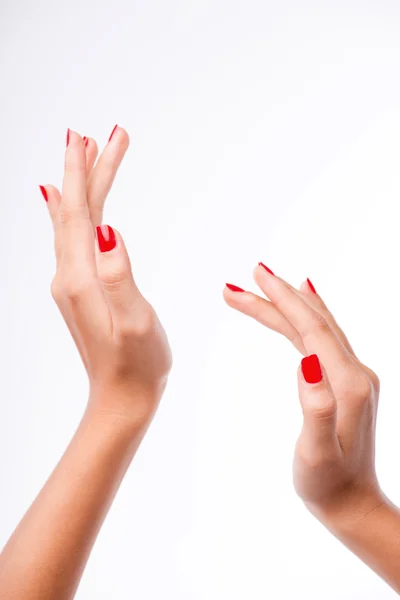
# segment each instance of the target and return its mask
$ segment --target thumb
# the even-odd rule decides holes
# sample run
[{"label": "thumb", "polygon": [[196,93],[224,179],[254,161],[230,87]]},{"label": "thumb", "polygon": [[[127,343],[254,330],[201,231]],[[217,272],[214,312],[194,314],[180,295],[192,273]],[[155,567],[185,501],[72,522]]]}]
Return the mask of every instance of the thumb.
[{"label": "thumb", "polygon": [[130,260],[123,240],[119,232],[108,225],[96,226],[97,247],[96,253],[97,272],[113,321],[118,328],[134,328],[142,322],[144,309],[150,309],[150,306],[142,295],[137,287],[133,277]]},{"label": "thumb", "polygon": [[310,452],[317,455],[337,449],[339,444],[336,431],[337,409],[337,403],[325,372],[322,367],[317,355],[313,354],[302,359],[301,366],[298,371],[298,382],[300,402],[303,410],[304,422],[301,436],[302,441],[306,443]]}]

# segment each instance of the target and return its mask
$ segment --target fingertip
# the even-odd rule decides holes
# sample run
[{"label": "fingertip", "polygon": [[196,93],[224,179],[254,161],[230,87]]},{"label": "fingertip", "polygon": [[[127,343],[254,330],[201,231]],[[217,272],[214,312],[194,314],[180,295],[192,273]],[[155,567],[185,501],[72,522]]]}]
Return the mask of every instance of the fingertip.
[{"label": "fingertip", "polygon": [[242,293],[246,291],[242,288],[234,284],[228,283],[226,283],[225,286],[231,291],[237,293]]},{"label": "fingertip", "polygon": [[323,374],[321,364],[317,355],[312,353],[311,355],[304,357],[301,362],[301,371],[305,382],[309,384],[316,384],[321,382],[323,378]]},{"label": "fingertip", "polygon": [[[86,165],[87,175],[89,176],[92,170],[98,154],[98,147],[96,141],[92,138],[87,138],[87,142],[85,147],[86,151]],[[90,187],[90,183],[88,180],[88,187]]]},{"label": "fingertip", "polygon": [[253,278],[256,283],[266,296],[269,297],[268,293],[271,289],[271,286],[275,287],[277,282],[279,279],[267,266],[260,262],[254,267],[253,272]]},{"label": "fingertip", "polygon": [[45,186],[47,191],[49,195],[54,194],[55,194],[59,195],[60,193],[58,189],[58,188],[51,184],[46,184]]},{"label": "fingertip", "polygon": [[123,128],[118,125],[116,125],[112,131],[107,144],[116,145],[123,148],[125,152],[130,143],[129,133]]},{"label": "fingertip", "polygon": [[309,278],[307,278],[306,283],[309,289],[313,294],[317,294],[315,287]]},{"label": "fingertip", "polygon": [[118,128],[118,124],[116,124],[112,130],[108,140],[108,144],[114,138],[115,140],[114,136],[117,137]]},{"label": "fingertip", "polygon": [[120,140],[122,139],[125,143],[128,146],[130,143],[130,137],[126,129],[119,127],[118,130]]},{"label": "fingertip", "polygon": [[98,153],[98,146],[96,140],[93,138],[89,137],[86,145],[88,152],[96,154]]},{"label": "fingertip", "polygon": [[80,134],[75,131],[68,128],[66,138],[66,145],[67,149],[68,149],[79,146],[84,146],[84,141]]},{"label": "fingertip", "polygon": [[96,227],[96,236],[99,249],[101,253],[107,253],[111,251],[115,248],[117,244],[117,240],[115,230],[111,226],[107,225],[100,225]]},{"label": "fingertip", "polygon": [[226,283],[223,289],[223,297],[227,305],[232,308],[241,310],[241,308],[247,299],[248,293],[247,295],[246,290],[244,290],[238,286],[234,285],[235,284]]},{"label": "fingertip", "polygon": [[65,169],[77,169],[82,172],[86,171],[86,149],[82,137],[75,131],[69,129],[67,136],[67,146],[65,152]]},{"label": "fingertip", "polygon": [[307,282],[307,280],[306,280],[302,282],[299,288],[299,291],[306,294],[310,294],[311,292],[310,288]]},{"label": "fingertip", "polygon": [[334,430],[337,408],[337,403],[323,368],[316,355],[311,355],[303,358],[298,369],[299,397],[300,402],[306,423],[313,428],[314,432],[323,425],[328,425],[328,429]]},{"label": "fingertip", "polygon": [[126,247],[122,236],[119,230],[106,224],[102,224],[95,227],[96,233],[96,237],[98,241],[98,245],[100,250],[100,243],[99,238],[103,242],[103,238],[110,246],[109,250],[104,251],[109,252],[114,249],[123,254],[128,256],[127,248]]},{"label": "fingertip", "polygon": [[262,269],[260,265],[258,263],[253,269],[253,279],[257,282],[259,276],[262,275]]},{"label": "fingertip", "polygon": [[260,261],[258,264],[258,266],[262,267],[265,271],[271,275],[275,275],[273,271],[266,265],[262,262]]},{"label": "fingertip", "polygon": [[261,261],[254,267],[253,272],[253,276],[256,281],[260,278],[266,278],[270,279],[271,277],[274,278],[276,277],[275,273],[266,265],[262,262]]},{"label": "fingertip", "polygon": [[48,194],[45,186],[41,185],[39,185],[39,188],[42,195],[45,201],[48,202]]},{"label": "fingertip", "polygon": [[68,199],[68,203],[75,204],[78,200],[78,196],[80,203],[85,192],[86,184],[87,155],[83,139],[76,131],[69,130],[69,142],[65,151],[64,168],[63,194],[67,189]]},{"label": "fingertip", "polygon": [[54,185],[50,184],[47,184],[43,185],[39,185],[39,188],[42,195],[46,202],[51,205],[55,202],[60,200],[60,193],[59,191]]},{"label": "fingertip", "polygon": [[119,128],[118,133],[118,144],[121,149],[122,147],[124,154],[128,148],[130,144],[130,138],[128,133],[125,129]]}]

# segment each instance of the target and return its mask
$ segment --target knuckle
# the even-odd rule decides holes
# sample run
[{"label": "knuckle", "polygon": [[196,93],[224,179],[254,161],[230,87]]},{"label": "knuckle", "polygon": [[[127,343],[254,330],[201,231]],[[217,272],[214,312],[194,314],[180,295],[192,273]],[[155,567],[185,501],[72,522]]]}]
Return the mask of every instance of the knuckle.
[{"label": "knuckle", "polygon": [[303,345],[303,339],[301,335],[297,330],[293,328],[289,333],[288,336],[289,341],[296,347],[300,349]]},{"label": "knuckle", "polygon": [[103,286],[110,291],[117,288],[122,282],[127,280],[131,275],[131,271],[128,265],[119,264],[121,265],[115,265],[111,268],[105,269],[101,272],[100,278]]},{"label": "knuckle", "polygon": [[328,470],[332,468],[337,462],[337,456],[333,453],[325,452],[321,453],[313,452],[308,452],[303,458],[304,461],[311,470],[322,470],[320,469]]},{"label": "knuckle", "polygon": [[312,410],[313,418],[319,422],[320,424],[329,423],[336,417],[337,407],[335,400],[332,398],[328,398],[322,404],[321,401],[318,405],[314,406]]},{"label": "knuckle", "polygon": [[134,338],[139,340],[145,338],[153,332],[156,326],[156,322],[157,322],[155,314],[151,309],[147,309],[141,312],[140,317],[138,316],[134,321],[123,323],[119,326],[119,334],[121,339],[123,340],[127,338],[131,339]]},{"label": "knuckle", "polygon": [[337,413],[337,404],[335,399],[332,395],[323,393],[322,396],[318,385],[314,390],[310,391],[306,399],[301,401],[303,413],[305,418],[319,427],[331,426],[333,421],[335,421]]},{"label": "knuckle", "polygon": [[374,389],[372,381],[366,372],[358,368],[348,375],[348,376],[342,385],[341,390],[343,397],[348,398],[353,405],[361,407],[368,403],[372,399]]},{"label": "knuckle", "polygon": [[332,470],[338,462],[338,457],[336,449],[333,447],[328,446],[323,448],[317,448],[306,440],[302,441],[300,438],[296,446],[296,454],[305,466],[312,471]]},{"label": "knuckle", "polygon": [[84,296],[90,293],[91,285],[91,280],[80,275],[72,274],[64,275],[60,281],[60,287],[62,291],[62,295],[72,302],[76,301],[80,299]]},{"label": "knuckle", "polygon": [[367,367],[365,367],[367,373],[373,388],[376,394],[379,394],[380,386],[380,380],[377,374],[372,370]]},{"label": "knuckle", "polygon": [[363,405],[369,401],[372,395],[372,383],[368,376],[362,376],[357,383],[354,392],[354,399],[355,403]]},{"label": "knuckle", "polygon": [[315,310],[320,314],[328,321],[334,321],[334,318],[332,314],[323,302],[319,297],[318,304],[318,308]]},{"label": "knuckle", "polygon": [[324,334],[330,331],[330,326],[328,322],[324,316],[320,313],[313,310],[306,322],[300,328],[300,332],[304,340],[312,336]]},{"label": "knuckle", "polygon": [[134,333],[135,337],[144,337],[153,331],[156,323],[155,314],[151,310],[145,311],[142,315],[140,319],[135,325],[134,329]]},{"label": "knuckle", "polygon": [[62,287],[60,283],[59,277],[56,275],[53,279],[51,283],[51,294],[55,302],[58,304],[63,296],[63,292]]},{"label": "knuckle", "polygon": [[310,320],[311,328],[320,332],[324,332],[330,329],[330,327],[326,318],[321,313],[314,311]]}]

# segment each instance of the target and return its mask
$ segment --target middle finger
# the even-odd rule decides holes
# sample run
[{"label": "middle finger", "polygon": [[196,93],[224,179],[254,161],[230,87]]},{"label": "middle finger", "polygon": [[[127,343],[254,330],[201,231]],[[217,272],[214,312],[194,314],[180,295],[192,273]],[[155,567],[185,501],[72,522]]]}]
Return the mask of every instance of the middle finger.
[{"label": "middle finger", "polygon": [[129,145],[129,137],[126,131],[120,127],[116,126],[106,146],[100,156],[96,164],[88,176],[87,185],[87,198],[91,219],[94,227],[101,225],[102,221],[104,204],[107,196],[110,190],[117,172],[127,150]]}]

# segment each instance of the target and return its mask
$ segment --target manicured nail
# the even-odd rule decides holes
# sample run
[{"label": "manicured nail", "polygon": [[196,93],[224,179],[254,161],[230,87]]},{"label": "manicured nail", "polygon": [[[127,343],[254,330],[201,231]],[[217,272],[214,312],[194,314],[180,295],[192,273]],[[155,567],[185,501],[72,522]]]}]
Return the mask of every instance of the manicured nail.
[{"label": "manicured nail", "polygon": [[259,261],[259,266],[263,267],[267,272],[273,275],[275,275],[272,270],[267,267],[264,263],[260,262]]},{"label": "manicured nail", "polygon": [[70,130],[68,127],[67,131],[66,140],[66,146],[68,147],[70,139]]},{"label": "manicured nail", "polygon": [[115,125],[114,129],[112,131],[108,141],[110,142],[114,134],[118,127],[118,125]]},{"label": "manicured nail", "polygon": [[309,287],[314,294],[316,294],[317,293],[315,288],[311,281],[307,277],[307,282],[309,286]]},{"label": "manicured nail", "polygon": [[235,292],[245,292],[245,290],[233,284],[227,283],[226,282],[226,287],[232,291]]},{"label": "manicured nail", "polygon": [[40,190],[46,202],[48,202],[48,196],[47,191],[45,187],[41,185],[39,185]]},{"label": "manicured nail", "polygon": [[87,147],[89,139],[85,136],[84,135],[83,140],[85,147]]},{"label": "manicured nail", "polygon": [[317,355],[313,354],[302,359],[301,364],[302,371],[304,378],[307,383],[319,383],[322,379],[322,372],[320,363]]},{"label": "manicured nail", "polygon": [[115,248],[116,244],[116,239],[114,231],[110,226],[106,225],[96,226],[97,237],[99,248],[102,253],[108,252]]}]

